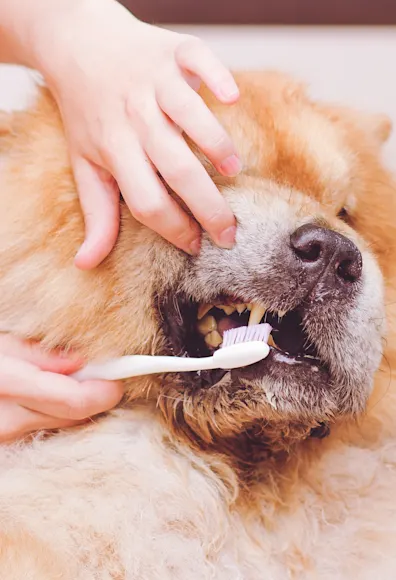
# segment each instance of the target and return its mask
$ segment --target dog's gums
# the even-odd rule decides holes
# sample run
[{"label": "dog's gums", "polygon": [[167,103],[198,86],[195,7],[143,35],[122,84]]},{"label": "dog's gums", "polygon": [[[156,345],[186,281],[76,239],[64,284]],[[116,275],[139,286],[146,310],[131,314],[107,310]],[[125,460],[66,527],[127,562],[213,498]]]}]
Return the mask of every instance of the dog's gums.
[{"label": "dog's gums", "polygon": [[258,363],[243,368],[134,377],[125,381],[122,407],[70,431],[44,434],[10,448],[0,446],[0,577],[9,580],[159,580],[334,580],[395,578],[396,396],[392,372],[395,367],[396,273],[396,197],[394,180],[381,163],[381,147],[391,131],[387,119],[309,100],[304,87],[277,73],[238,74],[241,99],[233,108],[222,108],[204,87],[200,93],[231,136],[244,162],[244,171],[236,178],[219,177],[203,155],[189,142],[233,210],[237,223],[236,245],[230,250],[218,248],[204,233],[199,256],[187,256],[138,223],[121,203],[121,230],[114,251],[95,272],[77,271],[73,259],[84,237],[84,225],[59,113],[52,98],[44,89],[32,110],[0,116],[0,330],[41,341],[45,346],[77,350],[87,362],[133,354],[205,357],[222,349],[224,332],[243,332],[242,327],[270,330],[270,354]]}]

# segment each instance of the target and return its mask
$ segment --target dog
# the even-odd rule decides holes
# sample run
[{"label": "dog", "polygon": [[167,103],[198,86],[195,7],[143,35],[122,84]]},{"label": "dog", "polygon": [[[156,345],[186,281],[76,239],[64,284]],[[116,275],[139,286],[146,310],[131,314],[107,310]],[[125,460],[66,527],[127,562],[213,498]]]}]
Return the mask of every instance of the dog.
[{"label": "dog", "polygon": [[305,86],[278,72],[236,74],[242,97],[234,107],[223,107],[203,88],[200,94],[233,138],[245,165],[238,178],[220,177],[193,144],[189,144],[232,207],[238,221],[237,244],[231,251],[217,248],[204,233],[199,257],[187,256],[138,223],[121,201],[121,229],[115,249],[95,272],[76,270],[72,260],[84,236],[84,226],[60,117],[52,96],[43,88],[30,110],[0,116],[0,331],[41,342],[45,347],[77,350],[87,361],[129,354],[206,356],[219,346],[225,329],[266,320],[272,327],[270,356],[255,365],[230,371],[154,375],[125,381],[125,395],[120,407],[78,428],[36,435],[31,441],[0,447],[0,569],[5,580],[143,580],[166,579],[267,580],[395,577],[396,397],[395,379],[396,188],[393,177],[381,162],[381,149],[391,131],[389,119],[311,100]]}]

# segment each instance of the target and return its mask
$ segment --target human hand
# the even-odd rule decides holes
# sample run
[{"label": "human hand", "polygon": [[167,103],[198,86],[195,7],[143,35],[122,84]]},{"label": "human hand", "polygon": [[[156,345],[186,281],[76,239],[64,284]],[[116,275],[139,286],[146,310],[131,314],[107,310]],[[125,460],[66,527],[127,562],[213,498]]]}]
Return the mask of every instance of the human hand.
[{"label": "human hand", "polygon": [[122,399],[123,389],[120,383],[101,381],[88,381],[79,383],[66,375],[75,371],[81,366],[81,360],[57,353],[44,351],[39,345],[25,342],[5,334],[0,334],[0,443],[10,442],[40,430],[49,430],[70,427],[83,423],[90,417],[110,409]]},{"label": "human hand", "polygon": [[177,246],[192,254],[199,253],[200,228],[169,195],[156,174],[156,170],[186,204],[196,219],[219,246],[231,248],[235,237],[235,220],[232,212],[201,164],[189,149],[181,134],[180,128],[194,141],[223,175],[237,175],[241,166],[230,138],[193,88],[202,80],[222,103],[234,103],[238,97],[238,89],[231,75],[202,42],[195,38],[154,27],[139,21],[113,0],[36,0],[32,49],[37,65],[53,92],[61,110],[69,142],[72,163],[86,225],[86,240],[75,258],[79,268],[90,268],[100,263],[113,247],[119,230],[119,188],[133,216]]}]

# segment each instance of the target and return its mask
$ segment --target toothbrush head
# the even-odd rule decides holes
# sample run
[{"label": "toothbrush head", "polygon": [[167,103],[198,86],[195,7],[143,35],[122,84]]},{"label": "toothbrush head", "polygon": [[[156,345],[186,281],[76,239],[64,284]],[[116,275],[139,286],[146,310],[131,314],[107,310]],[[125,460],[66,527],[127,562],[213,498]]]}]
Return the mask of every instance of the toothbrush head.
[{"label": "toothbrush head", "polygon": [[267,323],[260,324],[249,326],[243,326],[224,331],[221,348],[225,348],[235,344],[244,343],[255,341],[260,341],[267,343],[270,334],[273,328]]}]

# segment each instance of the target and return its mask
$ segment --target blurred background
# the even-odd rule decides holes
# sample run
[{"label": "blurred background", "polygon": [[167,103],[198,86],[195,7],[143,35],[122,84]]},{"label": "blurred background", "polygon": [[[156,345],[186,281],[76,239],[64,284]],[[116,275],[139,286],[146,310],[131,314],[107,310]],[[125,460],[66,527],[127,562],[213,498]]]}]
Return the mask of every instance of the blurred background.
[{"label": "blurred background", "polygon": [[[209,44],[226,64],[235,69],[280,69],[291,73],[306,81],[311,87],[311,95],[329,100],[339,101],[365,110],[388,113],[395,125],[395,131],[385,151],[385,159],[396,170],[396,0],[166,0],[122,0],[123,4],[142,20],[200,36]],[[0,105],[9,104],[16,107],[18,101],[27,92],[29,83],[24,72],[0,70]]]},{"label": "blurred background", "polygon": [[157,24],[248,25],[256,24],[265,25],[384,25],[395,24],[396,7],[395,0],[241,0],[120,0],[128,8],[140,19]]}]

